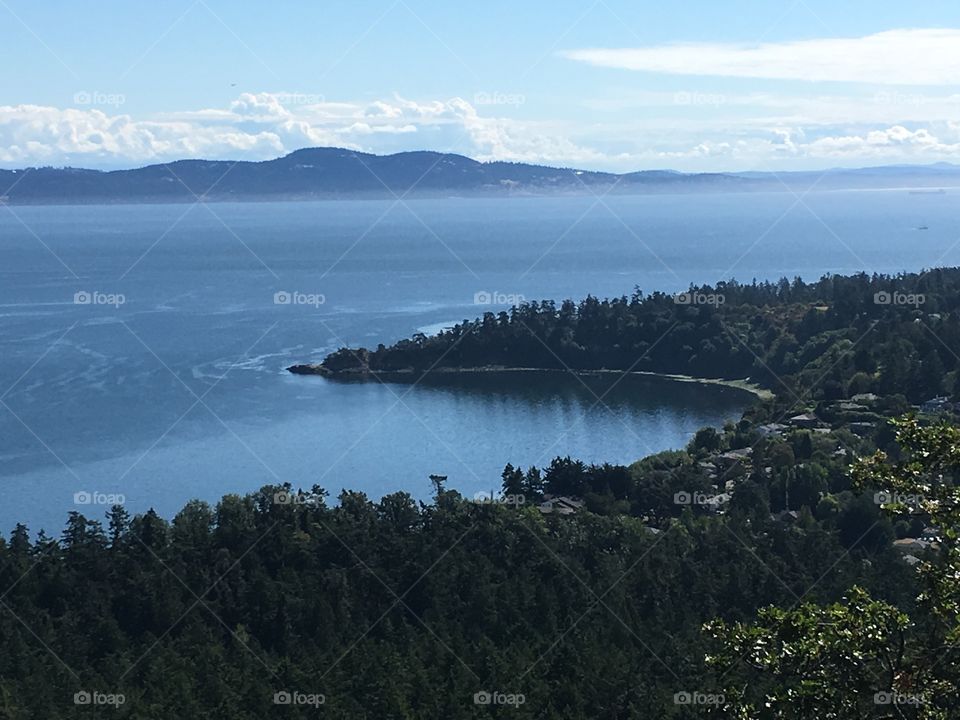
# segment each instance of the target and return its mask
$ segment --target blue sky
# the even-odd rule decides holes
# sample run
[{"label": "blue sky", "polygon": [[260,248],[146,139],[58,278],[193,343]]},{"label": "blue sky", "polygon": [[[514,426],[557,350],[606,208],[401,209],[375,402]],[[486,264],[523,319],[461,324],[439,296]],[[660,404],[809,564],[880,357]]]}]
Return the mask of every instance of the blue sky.
[{"label": "blue sky", "polygon": [[482,159],[506,159],[622,171],[666,167],[688,170],[795,169],[956,160],[960,151],[960,3],[934,0],[920,4],[884,2],[654,2],[535,0],[475,3],[393,1],[251,3],[240,0],[169,0],[159,3],[0,0],[0,58],[7,69],[0,80],[0,166],[57,165],[123,167],[186,157],[265,159],[311,145],[338,145],[379,153],[422,148],[458,152]]}]

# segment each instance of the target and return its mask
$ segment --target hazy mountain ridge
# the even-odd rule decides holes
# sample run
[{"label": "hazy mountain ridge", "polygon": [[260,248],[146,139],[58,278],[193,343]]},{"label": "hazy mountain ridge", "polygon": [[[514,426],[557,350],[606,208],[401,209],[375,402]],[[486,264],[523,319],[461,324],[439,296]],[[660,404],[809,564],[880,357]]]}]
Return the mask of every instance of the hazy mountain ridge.
[{"label": "hazy mountain ridge", "polygon": [[818,189],[929,188],[960,186],[960,166],[943,163],[925,166],[894,166],[802,172],[684,173],[667,170],[649,170],[620,174],[508,162],[480,162],[461,155],[424,151],[377,155],[338,148],[309,148],[267,162],[184,160],[132,169],[107,171],[52,167],[0,170],[0,200],[12,204],[60,204],[117,202],[188,202],[200,198],[210,201],[371,197],[413,194],[418,196],[580,194],[603,193],[771,191],[814,187]]}]

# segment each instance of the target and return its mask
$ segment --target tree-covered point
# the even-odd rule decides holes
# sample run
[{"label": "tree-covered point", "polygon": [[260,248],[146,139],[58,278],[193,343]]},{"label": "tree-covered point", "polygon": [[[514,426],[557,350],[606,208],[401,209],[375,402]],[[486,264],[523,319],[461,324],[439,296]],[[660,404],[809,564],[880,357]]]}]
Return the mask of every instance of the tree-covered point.
[{"label": "tree-covered point", "polygon": [[427,370],[502,367],[590,370],[607,369],[683,374],[699,377],[746,378],[775,392],[799,393],[809,388],[816,398],[841,398],[860,393],[901,394],[918,403],[937,395],[954,395],[959,360],[952,348],[960,348],[960,268],[942,268],[917,274],[828,276],[810,284],[800,280],[743,284],[731,282],[695,287],[677,297],[659,292],[605,300],[589,297],[578,303],[532,302],[463,322],[434,336],[419,334],[388,347],[381,345],[374,350],[344,348],[328,356],[320,365],[295,366],[292,371],[330,374],[421,373]]}]

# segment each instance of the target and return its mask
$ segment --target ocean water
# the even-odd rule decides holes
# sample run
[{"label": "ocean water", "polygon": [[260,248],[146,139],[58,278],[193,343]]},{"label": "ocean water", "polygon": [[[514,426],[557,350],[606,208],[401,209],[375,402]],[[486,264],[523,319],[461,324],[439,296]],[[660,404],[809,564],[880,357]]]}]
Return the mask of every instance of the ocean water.
[{"label": "ocean water", "polygon": [[868,271],[893,272],[960,263],[960,212],[955,195],[912,195],[904,191],[711,195],[591,198],[532,198],[188,205],[0,207],[0,531],[19,522],[58,533],[69,509],[100,519],[106,507],[74,501],[120,494],[133,512],[153,507],[168,517],[194,496],[210,500],[277,482],[363,490],[374,497],[400,489],[425,498],[431,473],[447,474],[451,485],[468,495],[497,486],[503,464],[545,464],[557,454],[625,464],[654,451],[683,446],[698,427],[738,416],[750,398],[737,391],[638,378],[585,380],[563,375],[450,378],[411,386],[335,382],[285,373],[291,363],[317,360],[342,345],[371,345],[441,328],[520,299],[623,295],[634,289],[680,291],[693,282]]}]

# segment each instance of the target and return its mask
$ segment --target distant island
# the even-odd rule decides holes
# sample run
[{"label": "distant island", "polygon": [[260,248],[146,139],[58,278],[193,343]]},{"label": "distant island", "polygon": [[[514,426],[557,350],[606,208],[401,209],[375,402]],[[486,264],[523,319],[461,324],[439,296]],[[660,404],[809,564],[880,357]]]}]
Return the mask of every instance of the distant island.
[{"label": "distant island", "polygon": [[815,187],[822,190],[911,188],[939,191],[949,187],[960,187],[960,166],[944,163],[922,166],[895,166],[798,172],[684,173],[668,170],[648,170],[621,174],[509,162],[481,162],[461,155],[428,151],[378,155],[340,148],[307,148],[263,162],[189,159],[132,169],[108,171],[48,167],[0,170],[0,204],[67,204],[162,203],[370,198],[402,196],[431,197],[466,196],[532,196],[552,194],[615,194],[786,191]]}]

